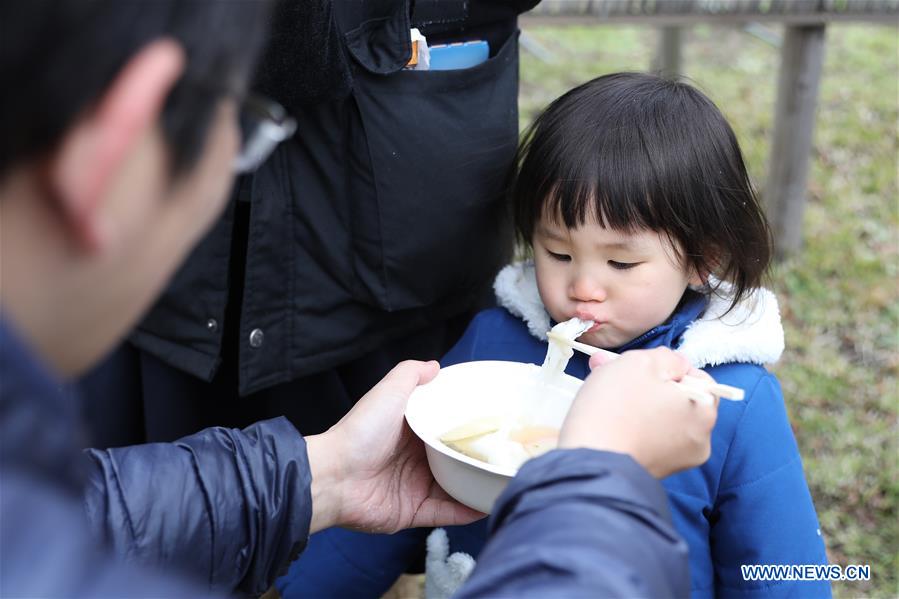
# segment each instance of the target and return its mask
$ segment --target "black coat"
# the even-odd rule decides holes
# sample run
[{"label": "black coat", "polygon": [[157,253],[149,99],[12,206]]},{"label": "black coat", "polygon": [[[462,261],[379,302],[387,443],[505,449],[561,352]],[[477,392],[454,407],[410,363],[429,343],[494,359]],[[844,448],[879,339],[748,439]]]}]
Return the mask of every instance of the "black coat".
[{"label": "black coat", "polygon": [[[221,360],[224,334],[237,339],[238,387],[242,395],[348,362],[394,339],[414,333],[475,307],[511,250],[511,232],[502,201],[503,186],[517,146],[518,54],[516,16],[536,4],[536,0],[419,0],[415,2],[392,0],[331,2],[283,3],[275,14],[273,42],[263,58],[256,87],[281,101],[299,121],[298,130],[251,179],[244,180],[223,218],[201,244],[130,340],[140,349],[173,366],[207,381],[212,379]],[[417,25],[431,42],[484,39],[490,44],[491,59],[473,68],[451,71],[403,71],[409,56],[408,30]]]}]

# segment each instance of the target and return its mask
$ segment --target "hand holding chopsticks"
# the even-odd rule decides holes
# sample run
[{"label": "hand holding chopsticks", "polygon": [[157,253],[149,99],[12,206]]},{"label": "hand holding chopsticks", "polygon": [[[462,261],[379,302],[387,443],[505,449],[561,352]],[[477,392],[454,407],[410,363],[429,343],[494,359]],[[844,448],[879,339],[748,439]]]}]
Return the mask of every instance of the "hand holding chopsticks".
[{"label": "hand holding chopsticks", "polygon": [[[692,400],[707,403],[713,403],[712,395],[735,401],[744,399],[744,391],[739,388],[710,381],[696,377],[686,376],[675,383],[684,389]],[[592,356],[600,353],[611,359],[618,358],[619,354],[593,346],[572,340],[550,331],[546,334],[550,339]]]}]

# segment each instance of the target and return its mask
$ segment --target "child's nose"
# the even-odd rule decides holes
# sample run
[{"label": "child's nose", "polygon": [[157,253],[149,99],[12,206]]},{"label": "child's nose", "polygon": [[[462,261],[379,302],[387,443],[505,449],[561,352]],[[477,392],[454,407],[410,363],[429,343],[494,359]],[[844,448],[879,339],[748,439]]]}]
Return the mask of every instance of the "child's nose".
[{"label": "child's nose", "polygon": [[607,296],[604,285],[596,277],[583,274],[579,274],[574,279],[571,286],[570,293],[572,299],[579,302],[600,302],[605,301]]}]

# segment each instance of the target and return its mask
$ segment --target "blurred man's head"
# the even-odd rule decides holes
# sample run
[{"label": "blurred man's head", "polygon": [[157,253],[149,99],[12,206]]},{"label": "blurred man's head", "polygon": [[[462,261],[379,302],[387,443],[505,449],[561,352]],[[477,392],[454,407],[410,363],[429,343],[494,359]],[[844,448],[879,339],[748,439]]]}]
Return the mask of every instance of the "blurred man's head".
[{"label": "blurred man's head", "polygon": [[231,167],[240,142],[235,111],[263,36],[267,4],[251,0],[222,2],[159,0],[141,2],[58,0],[51,2],[0,2],[0,20],[4,30],[0,63],[0,80],[5,90],[0,99],[0,245],[0,309],[41,353],[64,374],[77,374],[111,348],[155,297],[180,261],[218,215],[232,181]]}]

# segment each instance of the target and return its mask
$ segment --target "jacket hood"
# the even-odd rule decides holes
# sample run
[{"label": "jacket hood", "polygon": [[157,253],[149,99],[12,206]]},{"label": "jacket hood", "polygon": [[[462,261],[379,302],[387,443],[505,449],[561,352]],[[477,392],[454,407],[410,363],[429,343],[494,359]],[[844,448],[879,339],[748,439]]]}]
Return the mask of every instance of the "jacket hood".
[{"label": "jacket hood", "polygon": [[[779,359],[784,349],[784,335],[777,300],[773,293],[763,288],[756,289],[725,315],[730,304],[728,293],[731,285],[722,282],[716,293],[711,294],[705,310],[686,329],[677,348],[697,368],[736,362],[762,364],[771,364]],[[551,319],[539,297],[533,261],[512,263],[501,270],[494,281],[494,288],[499,305],[524,320],[531,335],[546,342],[546,332],[551,328]]]}]

